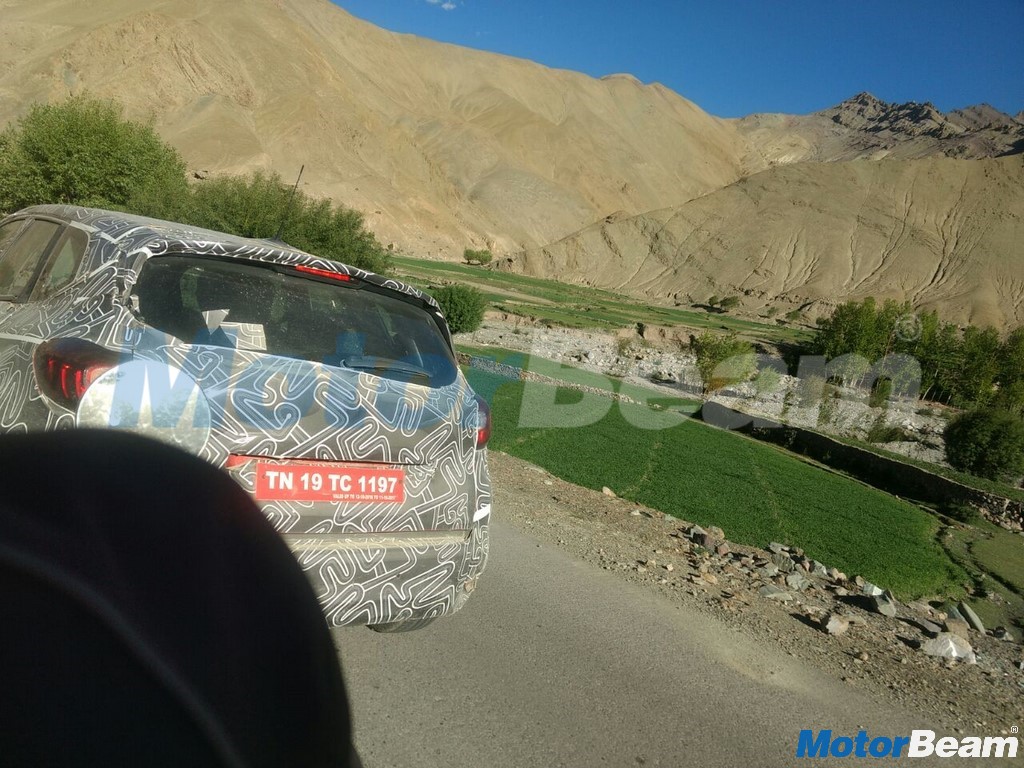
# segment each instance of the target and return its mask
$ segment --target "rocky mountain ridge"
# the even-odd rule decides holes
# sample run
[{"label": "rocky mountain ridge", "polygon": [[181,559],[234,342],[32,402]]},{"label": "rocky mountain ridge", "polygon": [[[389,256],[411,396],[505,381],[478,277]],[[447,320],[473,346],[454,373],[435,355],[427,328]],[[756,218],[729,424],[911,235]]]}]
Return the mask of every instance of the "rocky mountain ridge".
[{"label": "rocky mountain ridge", "polygon": [[735,121],[738,130],[749,140],[768,165],[805,161],[825,162],[861,159],[917,159],[940,156],[962,159],[979,159],[1024,153],[1024,121],[999,111],[987,104],[973,105],[944,114],[929,102],[887,103],[866,92],[862,92],[831,108],[805,115],[756,114]]}]

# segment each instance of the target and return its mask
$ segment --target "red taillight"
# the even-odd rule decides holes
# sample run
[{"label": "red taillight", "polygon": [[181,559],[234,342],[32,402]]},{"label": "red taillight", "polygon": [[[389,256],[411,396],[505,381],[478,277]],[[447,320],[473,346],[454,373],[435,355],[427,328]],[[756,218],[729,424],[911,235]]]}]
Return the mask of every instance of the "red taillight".
[{"label": "red taillight", "polygon": [[229,469],[243,466],[253,460],[253,457],[243,455],[229,454],[224,466],[225,469]]},{"label": "red taillight", "polygon": [[474,399],[478,407],[478,416],[476,446],[478,448],[484,448],[487,444],[490,438],[492,425],[490,408],[486,401],[478,395],[474,395]]},{"label": "red taillight", "polygon": [[75,409],[88,388],[100,375],[117,365],[120,360],[120,354],[81,339],[55,339],[40,344],[35,353],[34,362],[37,383],[41,392],[50,399],[71,410]]},{"label": "red taillight", "polygon": [[343,282],[351,282],[355,279],[348,274],[344,274],[303,265],[295,265],[295,270],[301,272],[321,277]]}]

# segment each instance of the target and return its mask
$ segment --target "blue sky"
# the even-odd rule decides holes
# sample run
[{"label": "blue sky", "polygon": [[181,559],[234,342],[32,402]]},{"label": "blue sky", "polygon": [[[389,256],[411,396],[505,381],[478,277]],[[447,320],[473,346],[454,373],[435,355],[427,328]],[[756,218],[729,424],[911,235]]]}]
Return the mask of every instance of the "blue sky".
[{"label": "blue sky", "polygon": [[580,71],[595,76],[628,71],[645,82],[661,82],[715,115],[730,117],[765,111],[804,113],[829,107],[858,92],[866,90],[887,101],[930,101],[943,111],[985,102],[1013,115],[1024,108],[1024,0],[701,0],[430,0],[332,0],[350,13],[387,29],[534,60],[544,65]]}]

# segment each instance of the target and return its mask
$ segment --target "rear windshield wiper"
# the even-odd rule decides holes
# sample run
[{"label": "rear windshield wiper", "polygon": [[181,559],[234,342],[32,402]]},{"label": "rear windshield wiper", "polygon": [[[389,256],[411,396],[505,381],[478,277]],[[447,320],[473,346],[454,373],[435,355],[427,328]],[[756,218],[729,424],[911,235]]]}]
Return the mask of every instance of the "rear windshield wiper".
[{"label": "rear windshield wiper", "polygon": [[341,365],[352,369],[363,370],[384,371],[401,374],[430,378],[430,372],[423,368],[405,362],[370,356],[352,356],[341,359]]}]

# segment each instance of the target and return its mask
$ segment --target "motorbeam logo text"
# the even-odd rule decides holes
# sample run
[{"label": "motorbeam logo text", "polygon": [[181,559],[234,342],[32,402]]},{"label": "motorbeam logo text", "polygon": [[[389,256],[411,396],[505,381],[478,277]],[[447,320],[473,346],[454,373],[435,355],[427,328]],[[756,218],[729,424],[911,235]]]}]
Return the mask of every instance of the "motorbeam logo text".
[{"label": "motorbeam logo text", "polygon": [[[806,729],[800,732],[795,757],[839,758],[846,757],[871,758],[900,757],[1016,757],[1019,744],[1017,736],[996,737],[992,736],[955,738],[951,737],[937,737],[933,730],[913,730],[910,736],[888,737],[884,736],[870,737],[863,729],[854,736],[834,736],[831,730],[814,731]],[[1010,732],[1017,733],[1017,725]]]}]

